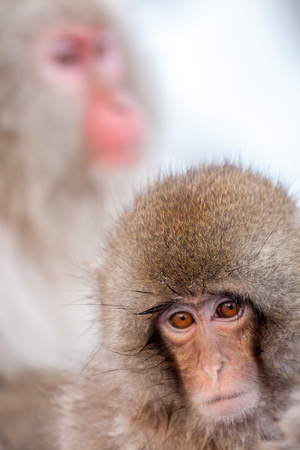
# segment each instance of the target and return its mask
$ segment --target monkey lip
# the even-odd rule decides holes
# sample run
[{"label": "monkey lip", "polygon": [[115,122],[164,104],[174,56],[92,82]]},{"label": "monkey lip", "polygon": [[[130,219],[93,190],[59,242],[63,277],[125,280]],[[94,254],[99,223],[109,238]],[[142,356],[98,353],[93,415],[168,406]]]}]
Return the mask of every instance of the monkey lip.
[{"label": "monkey lip", "polygon": [[245,394],[247,391],[245,392],[241,392],[235,393],[230,395],[217,397],[210,400],[208,400],[205,402],[203,403],[210,404],[216,403],[218,402],[230,400]]},{"label": "monkey lip", "polygon": [[112,94],[109,96],[104,94],[98,96],[94,95],[91,99],[85,117],[84,133],[87,142],[91,150],[91,154],[93,161],[97,162],[102,166],[129,165],[138,161],[141,156],[141,146],[145,140],[147,133],[147,128],[146,119],[141,108],[133,99],[124,97],[122,103],[116,101]]},{"label": "monkey lip", "polygon": [[256,390],[251,388],[251,389],[246,390],[224,396],[218,396],[208,400],[204,400],[200,401],[201,405],[201,412],[206,416],[212,418],[218,419],[233,418],[239,416],[256,405],[258,398],[258,394]]}]

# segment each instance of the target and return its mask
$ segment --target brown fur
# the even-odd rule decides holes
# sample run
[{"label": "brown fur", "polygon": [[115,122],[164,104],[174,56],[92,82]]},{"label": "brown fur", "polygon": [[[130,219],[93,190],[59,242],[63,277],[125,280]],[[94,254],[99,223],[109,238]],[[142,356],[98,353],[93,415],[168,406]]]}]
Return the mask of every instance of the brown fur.
[{"label": "brown fur", "polygon": [[[150,450],[255,449],[258,441],[280,438],[281,432],[277,427],[277,418],[290,402],[289,393],[299,375],[300,273],[300,235],[299,210],[281,185],[274,185],[267,179],[241,167],[225,166],[204,166],[181,175],[163,178],[147,191],[138,197],[132,209],[128,210],[118,222],[111,235],[103,266],[100,270],[98,290],[101,303],[101,320],[104,335],[101,347],[80,382],[69,388],[62,402],[59,448],[66,450],[78,448],[112,450],[119,448],[130,450],[146,449]],[[159,312],[151,312],[151,308],[163,303],[186,299],[193,302],[199,295],[225,293],[248,298],[255,315],[251,330],[256,347],[256,362],[259,373],[259,402],[257,407],[238,419],[227,423],[208,421],[192,405],[182,383],[182,375],[177,369],[156,325]]]},{"label": "brown fur", "polygon": [[58,392],[65,382],[65,375],[52,372],[35,371],[37,372],[24,372],[12,377],[0,376],[0,450],[56,450],[56,445],[48,432],[55,418],[56,414],[54,399]]},{"label": "brown fur", "polygon": [[300,446],[300,393],[299,389],[293,392],[291,396],[291,403],[287,411],[284,412],[280,417],[278,424],[282,433],[282,438],[278,441],[268,441],[259,445],[259,450],[298,450]]}]

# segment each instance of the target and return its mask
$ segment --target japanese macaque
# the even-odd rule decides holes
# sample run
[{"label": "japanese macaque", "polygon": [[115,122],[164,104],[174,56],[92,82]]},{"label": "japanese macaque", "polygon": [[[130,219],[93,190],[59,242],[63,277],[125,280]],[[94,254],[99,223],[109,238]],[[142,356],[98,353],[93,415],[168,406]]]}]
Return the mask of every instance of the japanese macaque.
[{"label": "japanese macaque", "polygon": [[299,212],[294,201],[280,184],[275,185],[261,175],[230,165],[211,166],[190,170],[185,174],[163,177],[136,200],[119,220],[112,232],[98,278],[97,293],[101,306],[102,341],[97,354],[80,381],[70,388],[62,400],[59,449],[141,449],[154,450],[249,449],[258,448],[259,442],[280,439],[281,433],[276,420],[290,403],[290,392],[299,376],[300,363],[300,231]]},{"label": "japanese macaque", "polygon": [[[78,274],[82,263],[90,258],[90,244],[94,243],[95,230],[99,241],[119,202],[130,196],[130,186],[147,162],[148,137],[152,124],[152,109],[147,97],[152,97],[151,89],[134,63],[135,54],[129,47],[109,1],[83,0],[0,0],[0,75],[0,238],[1,246],[0,269],[0,373],[11,373],[27,367],[71,367],[90,345],[92,331],[87,329],[82,340],[77,318],[86,316],[86,328],[89,322],[89,315],[84,307],[77,304],[85,296],[82,280]],[[141,89],[144,80],[148,90]]]}]

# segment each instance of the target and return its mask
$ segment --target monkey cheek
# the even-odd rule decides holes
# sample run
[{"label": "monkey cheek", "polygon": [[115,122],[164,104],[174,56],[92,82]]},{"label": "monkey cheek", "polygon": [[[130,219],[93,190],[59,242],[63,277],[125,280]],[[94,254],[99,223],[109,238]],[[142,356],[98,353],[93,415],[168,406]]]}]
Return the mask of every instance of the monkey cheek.
[{"label": "monkey cheek", "polygon": [[139,161],[142,155],[141,147],[146,137],[146,120],[138,105],[132,101],[128,101],[121,104],[116,103],[112,98],[92,98],[88,106],[84,119],[84,132],[87,143],[91,151],[92,164],[103,166],[129,165]]}]

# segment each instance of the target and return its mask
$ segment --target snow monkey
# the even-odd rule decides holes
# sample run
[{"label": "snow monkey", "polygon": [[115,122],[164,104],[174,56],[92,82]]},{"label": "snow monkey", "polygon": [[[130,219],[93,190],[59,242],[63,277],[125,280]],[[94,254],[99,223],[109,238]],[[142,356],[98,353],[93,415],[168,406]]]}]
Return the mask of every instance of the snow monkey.
[{"label": "snow monkey", "polygon": [[99,240],[99,231],[104,229],[119,197],[127,199],[132,181],[147,162],[148,136],[152,125],[151,86],[143,90],[143,78],[136,52],[130,46],[124,30],[117,20],[117,8],[112,8],[111,2],[96,0],[0,0],[1,27],[0,32],[0,225],[1,256],[0,261],[0,370],[4,373],[29,367],[52,367],[71,366],[78,356],[84,353],[89,344],[79,337],[78,318],[88,314],[84,307],[76,304],[84,295],[77,268],[91,256],[88,250],[95,228]]},{"label": "snow monkey", "polygon": [[128,208],[112,230],[103,263],[99,268],[97,291],[101,310],[99,316],[103,331],[101,348],[83,376],[72,385],[63,398],[60,422],[60,449],[141,449],[154,450],[249,449],[258,448],[260,442],[281,439],[281,433],[276,421],[290,404],[290,392],[299,377],[300,345],[300,232],[299,209],[283,187],[252,171],[226,165],[205,165],[182,174],[163,177],[138,197],[132,208]]}]

